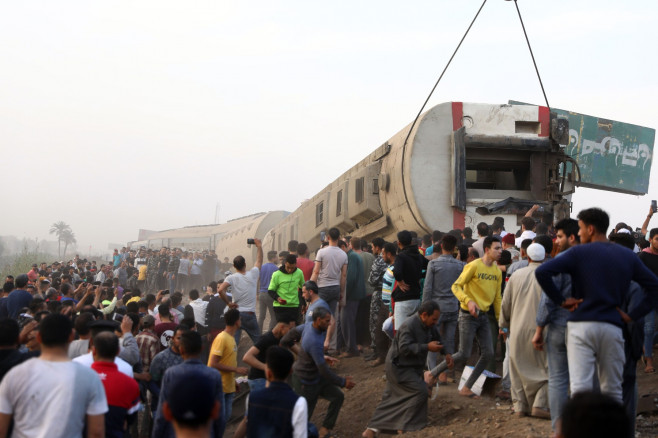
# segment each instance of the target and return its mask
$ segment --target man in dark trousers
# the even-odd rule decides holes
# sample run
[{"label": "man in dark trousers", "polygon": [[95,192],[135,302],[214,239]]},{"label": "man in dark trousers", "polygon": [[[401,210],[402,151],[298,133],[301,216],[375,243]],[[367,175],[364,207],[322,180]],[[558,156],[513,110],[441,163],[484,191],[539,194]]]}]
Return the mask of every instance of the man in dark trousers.
[{"label": "man in dark trousers", "polygon": [[291,373],[294,358],[291,352],[281,347],[273,346],[267,350],[265,375],[269,385],[265,388],[253,392],[249,395],[247,419],[247,436],[251,438],[269,437],[292,438],[306,435],[308,428],[307,399],[296,394],[285,381]]},{"label": "man in dark trousers", "polygon": [[405,230],[398,233],[398,246],[400,250],[395,260],[393,273],[397,282],[397,286],[392,293],[392,298],[395,303],[394,312],[394,320],[395,330],[399,329],[406,319],[414,315],[417,310],[420,303],[421,292],[420,283],[422,272],[427,267],[428,261],[419,251],[418,246],[412,243],[412,236],[410,232]]},{"label": "man in dark trousers", "polygon": [[371,438],[381,431],[412,431],[419,430],[425,427],[427,423],[428,387],[424,379],[423,372],[427,357],[428,351],[437,352],[441,350],[442,346],[439,341],[439,333],[436,325],[439,318],[439,307],[437,303],[431,300],[425,302],[421,305],[417,315],[410,317],[397,332],[386,361],[386,386],[380,403],[373,414],[362,437]]}]

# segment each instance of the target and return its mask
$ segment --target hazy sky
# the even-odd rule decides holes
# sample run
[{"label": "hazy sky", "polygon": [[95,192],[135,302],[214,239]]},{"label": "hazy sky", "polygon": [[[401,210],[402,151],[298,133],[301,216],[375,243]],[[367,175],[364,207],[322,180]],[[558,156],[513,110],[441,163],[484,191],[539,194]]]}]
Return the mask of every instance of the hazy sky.
[{"label": "hazy sky", "polygon": [[[60,219],[71,225],[83,250],[136,239],[139,228],[158,230],[213,222],[216,203],[220,203],[220,222],[259,211],[283,209],[291,211],[412,121],[481,2],[477,0],[441,1],[286,2],[49,1],[5,2],[0,7],[0,139],[2,155],[0,235],[47,239],[49,226]],[[606,0],[523,0],[519,2],[551,106],[654,128],[658,119],[655,45],[658,40],[656,0],[625,2]],[[428,106],[447,101],[505,103],[510,99],[542,104],[543,100],[513,2],[489,0]],[[658,197],[658,177],[654,166],[649,195],[642,198],[581,189],[574,198],[575,210],[598,204],[611,212],[613,222],[623,220],[640,227],[651,199]]]}]

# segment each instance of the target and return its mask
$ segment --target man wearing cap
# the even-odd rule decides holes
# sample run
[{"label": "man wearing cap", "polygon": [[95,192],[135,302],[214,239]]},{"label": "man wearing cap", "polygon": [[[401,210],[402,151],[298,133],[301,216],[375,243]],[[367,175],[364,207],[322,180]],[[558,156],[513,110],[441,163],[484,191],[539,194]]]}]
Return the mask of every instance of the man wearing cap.
[{"label": "man wearing cap", "polygon": [[165,419],[171,422],[177,437],[211,437],[212,425],[212,420],[217,420],[220,416],[220,403],[214,398],[213,389],[208,383],[206,378],[200,375],[195,375],[186,380],[179,380],[172,385],[167,398],[163,404],[162,410]]},{"label": "man wearing cap", "polygon": [[25,290],[29,280],[27,274],[21,274],[15,278],[15,285],[16,289],[9,294],[7,301],[7,308],[9,318],[17,319],[22,308],[27,307],[33,298],[31,294]]},{"label": "man wearing cap", "polygon": [[515,247],[515,238],[513,234],[507,233],[502,239],[502,246],[503,250],[507,250],[511,256],[512,262],[516,262],[520,260],[520,254],[519,250]]},{"label": "man wearing cap", "polygon": [[545,259],[545,249],[541,244],[533,243],[526,250],[530,265],[517,271],[508,281],[502,302],[499,320],[500,334],[504,337],[508,336],[504,329],[509,329],[509,368],[511,383],[511,393],[515,412],[520,416],[530,415],[541,418],[550,418],[548,398],[548,370],[546,352],[534,349],[530,341],[535,334],[537,310],[542,296],[542,290],[535,276],[535,271]]},{"label": "man wearing cap", "polygon": [[[172,398],[178,398],[182,396],[173,388],[177,388],[180,382],[186,383],[197,380],[205,382],[205,386],[211,389],[212,398],[206,408],[213,406],[217,403],[221,404],[223,398],[222,377],[218,370],[206,366],[200,359],[202,351],[202,339],[198,332],[186,330],[181,333],[180,352],[184,362],[178,365],[173,366],[166,370],[162,382],[158,409],[155,417],[152,438],[171,438],[175,436],[174,429],[166,420],[163,407],[165,402],[170,402],[170,408]],[[213,418],[210,436],[220,438],[224,420],[220,414],[221,409]],[[196,405],[200,400],[188,400],[186,408],[191,414],[197,409]],[[188,421],[191,415],[186,415]]]}]

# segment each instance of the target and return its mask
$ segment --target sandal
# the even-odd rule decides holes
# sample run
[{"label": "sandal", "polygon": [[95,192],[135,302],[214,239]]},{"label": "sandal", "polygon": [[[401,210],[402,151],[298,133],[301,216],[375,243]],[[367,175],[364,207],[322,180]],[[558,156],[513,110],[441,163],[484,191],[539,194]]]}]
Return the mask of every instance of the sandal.
[{"label": "sandal", "polygon": [[644,373],[648,374],[652,374],[656,372],[655,368],[653,367],[648,367],[644,369]]}]

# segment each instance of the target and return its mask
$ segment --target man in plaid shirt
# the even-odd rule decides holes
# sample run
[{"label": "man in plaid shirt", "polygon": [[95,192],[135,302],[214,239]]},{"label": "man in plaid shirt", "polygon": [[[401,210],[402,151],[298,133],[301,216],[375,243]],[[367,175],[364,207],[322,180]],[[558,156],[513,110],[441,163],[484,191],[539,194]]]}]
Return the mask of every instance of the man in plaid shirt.
[{"label": "man in plaid shirt", "polygon": [[[142,330],[135,338],[138,345],[143,368],[142,373],[148,373],[153,359],[160,351],[160,341],[153,331],[155,320],[153,316],[149,315],[145,315],[141,320]],[[139,426],[140,436],[150,436],[150,431],[151,419],[148,417],[151,411],[148,407],[147,389],[149,389],[150,381],[139,380],[142,403],[148,408],[144,410],[144,417]]]},{"label": "man in plaid shirt", "polygon": [[154,317],[150,315],[147,315],[142,318],[142,330],[135,338],[139,348],[143,368],[143,372],[148,372],[152,361],[156,354],[160,352],[160,340],[153,331],[155,323]]}]

